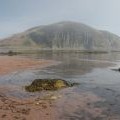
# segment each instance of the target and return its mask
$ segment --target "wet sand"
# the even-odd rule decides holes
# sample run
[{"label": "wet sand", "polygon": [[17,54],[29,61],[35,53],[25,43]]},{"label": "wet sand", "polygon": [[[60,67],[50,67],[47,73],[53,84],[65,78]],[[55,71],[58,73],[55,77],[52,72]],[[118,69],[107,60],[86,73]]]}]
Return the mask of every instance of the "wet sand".
[{"label": "wet sand", "polygon": [[9,98],[3,95],[0,95],[0,120],[28,120],[55,120],[54,115],[55,117],[52,107],[49,106],[53,106],[51,104],[51,102],[47,101],[42,101],[41,104],[39,100],[39,104],[36,99],[26,99],[22,100],[14,98],[10,98],[9,96]]},{"label": "wet sand", "polygon": [[[84,117],[86,117],[83,119],[91,120],[91,118],[94,119],[100,116],[102,116],[103,108],[96,108],[92,105],[95,105],[93,104],[100,101],[103,100],[99,97],[90,92],[86,92],[79,95],[74,93],[73,90],[75,88],[68,88],[70,89],[63,90],[60,92],[51,92],[41,97],[32,97],[27,99],[21,99],[5,96],[6,95],[1,92],[5,89],[0,89],[1,90],[0,99],[0,120],[23,120],[66,120],[77,119],[76,113],[74,112],[79,112],[78,114],[81,119]],[[79,107],[79,111],[78,109]]]},{"label": "wet sand", "polygon": [[23,99],[19,99],[11,97],[8,97],[1,93],[0,96],[0,120],[119,120],[120,116],[108,115],[107,116],[103,113],[108,109],[105,106],[101,107],[99,107],[95,106],[96,103],[103,102],[106,100],[104,99],[99,96],[98,96],[91,92],[83,92],[79,94],[74,92],[74,88],[68,88],[70,89],[65,89],[61,91],[57,92],[50,92],[41,97],[34,97]]},{"label": "wet sand", "polygon": [[[19,89],[15,86],[0,86],[0,120],[20,120],[40,120],[38,119],[45,120],[53,120],[54,115],[54,111],[52,116],[51,114],[53,110],[48,106],[50,106],[50,102],[46,101],[48,102],[44,101],[43,104],[42,102],[40,107],[35,99],[36,98],[22,99],[23,100],[14,97],[14,98],[10,96],[6,96],[6,93],[11,90],[15,90]],[[0,75],[4,75],[9,74],[13,72],[24,70],[29,70],[39,68],[43,68],[56,64],[56,62],[51,60],[39,60],[28,58],[23,58],[11,56],[0,56]],[[47,112],[46,110],[47,107]]]},{"label": "wet sand", "polygon": [[16,71],[23,70],[38,68],[43,68],[56,63],[54,62],[56,61],[46,60],[38,60],[30,58],[31,59],[27,58],[23,58],[11,56],[0,56],[0,75],[3,75],[11,73]]},{"label": "wet sand", "polygon": [[[87,83],[89,84],[88,86],[83,83],[83,85],[82,86],[82,81],[80,77],[79,76],[78,81],[81,80],[80,82],[80,86],[64,89],[57,91],[47,92],[43,91],[41,94],[43,95],[31,96],[27,98],[20,98],[6,94],[7,93],[11,91],[19,91],[23,89],[21,87],[21,89],[16,86],[12,85],[6,86],[0,85],[0,120],[120,120],[119,109],[119,103],[120,95],[115,92],[108,87],[110,86],[103,86],[103,84],[99,86],[98,88],[96,84],[93,84],[98,81],[106,81],[103,79],[105,75],[108,75],[104,78],[108,80],[108,76],[118,73],[114,73],[114,71],[109,71],[104,70],[96,71],[96,68],[95,71],[95,75],[94,73],[92,77],[87,76],[88,80]],[[10,74],[13,72],[33,69],[40,68],[42,69],[49,66],[54,65],[57,63],[54,61],[37,59],[39,60],[33,59],[16,57],[12,56],[12,57],[3,56],[1,57],[0,58],[0,72],[1,76],[4,75]],[[58,66],[56,67],[50,67],[46,69],[49,71],[46,73],[42,74],[45,75],[49,75],[48,73],[49,72],[51,72],[50,75],[53,74],[59,73],[57,74],[63,77],[62,74],[68,75],[67,74],[67,72],[70,80],[72,76],[74,81],[74,79],[73,75],[77,73],[77,75],[81,75],[81,70],[87,71],[86,73],[90,73],[91,69],[97,66],[101,66],[101,64],[95,64],[94,60],[93,63],[85,62],[81,62],[74,61],[70,62],[68,60],[65,64],[61,64],[65,67]],[[99,75],[100,73],[100,77],[96,76],[97,75]],[[72,66],[71,63],[75,63]],[[85,78],[86,78],[86,74],[85,73]],[[57,59],[58,61],[58,56]],[[66,56],[65,59],[66,61]],[[119,73],[118,76],[119,78]]]}]

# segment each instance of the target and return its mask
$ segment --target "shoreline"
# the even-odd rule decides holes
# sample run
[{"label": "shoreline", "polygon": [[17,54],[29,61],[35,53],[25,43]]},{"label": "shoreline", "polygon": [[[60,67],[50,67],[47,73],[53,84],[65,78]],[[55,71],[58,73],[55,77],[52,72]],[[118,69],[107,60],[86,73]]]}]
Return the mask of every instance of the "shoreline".
[{"label": "shoreline", "polygon": [[17,71],[21,70],[34,69],[39,68],[43,68],[53,65],[58,64],[58,62],[50,60],[46,60],[42,59],[40,60],[29,58],[23,58],[25,57],[20,58],[19,56],[0,56],[0,75],[3,75],[11,73]]},{"label": "shoreline", "polygon": [[[0,85],[0,120],[53,120],[80,119],[92,119],[90,120],[97,119],[105,120],[108,118],[109,120],[113,120],[114,119],[119,120],[120,117],[116,115],[112,112],[112,114],[108,114],[105,112],[109,112],[108,109],[116,110],[113,105],[111,105],[111,101],[107,101],[107,97],[109,98],[111,94],[116,98],[116,92],[115,92],[110,88],[105,87],[105,89],[102,89],[96,86],[93,90],[93,87],[95,86],[91,86],[95,80],[91,79],[89,84],[90,88],[84,84],[81,83],[79,87],[73,87],[56,91],[43,91],[40,93],[34,94],[33,92],[29,97],[21,98],[22,94],[20,92],[20,98],[15,96],[12,96],[13,92],[17,92],[18,89],[18,92],[21,88],[20,89],[12,84],[11,86],[9,85],[3,86],[5,85]],[[0,56],[0,61],[3,61],[4,63],[0,63],[2,67],[0,68],[4,68],[4,64],[6,67],[6,69],[3,69],[3,72],[1,72],[1,76],[3,75],[14,73],[16,70],[17,72],[26,71],[40,69],[53,65],[56,65],[60,63],[60,62],[48,60],[41,59],[37,60],[37,59],[12,56]],[[100,95],[100,93],[105,93],[106,95],[104,96]],[[106,61],[102,66],[106,65],[107,66],[108,66]],[[113,101],[118,102],[111,98],[113,100],[112,104],[115,104]],[[7,94],[7,92],[11,92],[11,94]],[[92,60],[92,62],[96,62],[94,61]],[[14,67],[11,66],[14,65]],[[106,94],[109,93],[108,95]]]},{"label": "shoreline", "polygon": [[[42,101],[42,102],[39,106],[38,103],[36,100],[36,97],[24,98],[22,99],[15,97],[7,95],[7,92],[11,91],[16,90],[16,86],[2,86],[4,85],[0,86],[0,120],[18,120],[37,120],[41,119],[42,120],[55,120],[54,115],[54,109],[53,109],[50,101],[48,100]],[[18,72],[22,70],[26,70],[41,69],[52,65],[56,65],[60,63],[52,60],[48,60],[40,59],[39,60],[30,58],[26,58],[18,56],[0,56],[0,76],[2,76],[13,73],[17,71]]]}]

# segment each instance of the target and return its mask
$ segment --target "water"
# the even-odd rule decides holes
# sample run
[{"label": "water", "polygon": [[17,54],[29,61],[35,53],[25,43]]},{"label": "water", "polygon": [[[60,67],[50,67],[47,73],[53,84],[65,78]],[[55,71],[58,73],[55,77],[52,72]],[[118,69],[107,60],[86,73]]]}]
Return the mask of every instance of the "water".
[{"label": "water", "polygon": [[9,95],[15,96],[21,98],[28,97],[32,95],[39,95],[42,93],[28,93],[24,91],[23,87],[26,85],[30,84],[34,79],[43,78],[57,78],[64,79],[68,81],[77,82],[81,84],[72,88],[68,88],[55,92],[56,95],[56,93],[62,95],[61,99],[57,101],[56,108],[57,114],[58,112],[60,116],[60,119],[67,120],[120,120],[120,101],[119,103],[120,97],[120,73],[116,71],[111,70],[111,67],[115,67],[113,66],[119,67],[120,63],[120,54],[118,53],[99,54],[77,53],[65,53],[61,52],[57,53],[47,52],[43,52],[45,53],[33,54],[28,54],[22,55],[22,57],[51,60],[59,61],[60,63],[58,65],[54,65],[43,69],[38,69],[23,71],[14,72],[14,73],[0,77],[0,84],[3,85],[16,86],[20,89],[16,90],[14,90],[14,89],[8,92]]}]

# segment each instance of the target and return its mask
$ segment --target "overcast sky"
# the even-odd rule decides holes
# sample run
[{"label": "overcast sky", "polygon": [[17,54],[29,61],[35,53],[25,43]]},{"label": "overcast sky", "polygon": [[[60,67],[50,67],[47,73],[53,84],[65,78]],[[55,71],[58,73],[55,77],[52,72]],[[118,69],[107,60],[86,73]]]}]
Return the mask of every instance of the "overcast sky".
[{"label": "overcast sky", "polygon": [[62,21],[73,21],[85,23],[98,29],[102,29],[107,30],[116,34],[120,35],[120,0],[0,0],[0,38],[2,38],[7,37],[15,33],[17,33],[25,30],[32,27],[39,25],[52,23]]}]

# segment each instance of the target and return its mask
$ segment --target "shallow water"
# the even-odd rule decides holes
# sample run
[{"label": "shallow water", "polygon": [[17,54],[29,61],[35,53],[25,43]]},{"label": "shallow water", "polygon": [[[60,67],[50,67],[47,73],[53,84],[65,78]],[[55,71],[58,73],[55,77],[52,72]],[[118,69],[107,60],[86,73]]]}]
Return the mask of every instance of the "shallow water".
[{"label": "shallow water", "polygon": [[24,86],[30,84],[34,79],[43,78],[58,78],[80,83],[80,85],[72,88],[68,88],[54,92],[54,94],[59,94],[63,97],[57,101],[56,102],[56,114],[60,113],[59,114],[59,119],[68,120],[120,120],[120,101],[119,103],[120,97],[120,73],[116,71],[111,70],[111,67],[118,66],[119,68],[120,58],[120,54],[118,53],[99,54],[77,53],[66,53],[58,52],[60,53],[44,52],[46,53],[32,54],[26,54],[21,56],[31,58],[40,59],[55,60],[61,62],[57,65],[55,65],[42,69],[38,69],[23,71],[17,71],[13,73],[3,76],[0,77],[0,84],[5,86],[9,85],[10,86],[16,86],[19,88],[17,89],[13,89],[7,93],[7,94],[11,96],[15,96],[21,98],[37,95],[38,96],[45,93],[28,93],[24,91]]}]

